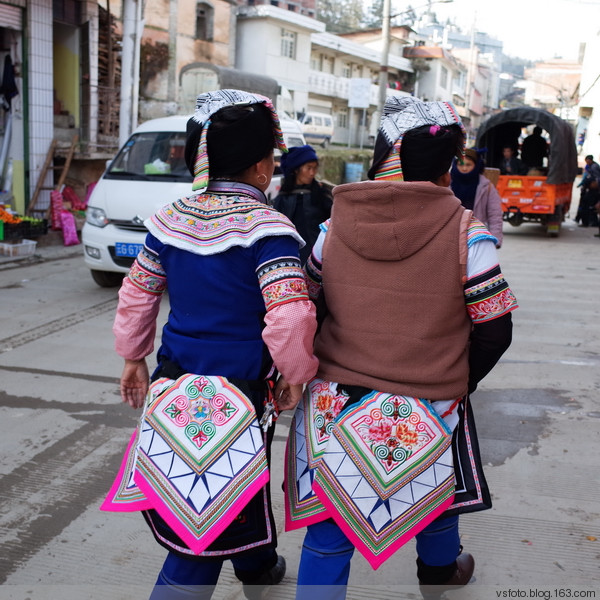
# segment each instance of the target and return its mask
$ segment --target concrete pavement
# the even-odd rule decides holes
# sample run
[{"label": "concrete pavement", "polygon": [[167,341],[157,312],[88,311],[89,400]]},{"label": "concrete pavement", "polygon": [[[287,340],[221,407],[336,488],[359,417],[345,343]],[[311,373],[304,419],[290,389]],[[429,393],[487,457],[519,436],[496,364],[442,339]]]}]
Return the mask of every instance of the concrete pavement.
[{"label": "concrete pavement", "polygon": [[[102,513],[98,509],[114,475],[137,415],[119,403],[116,379],[120,371],[120,360],[112,354],[111,324],[117,291],[96,288],[82,264],[81,247],[39,246],[34,258],[17,262],[0,261],[0,288],[5,299],[0,317],[0,484],[0,599],[146,599],[165,555],[137,514]],[[600,598],[600,522],[598,448],[600,425],[600,345],[598,338],[600,283],[600,240],[568,220],[558,240],[547,239],[538,226],[505,227],[505,242],[500,254],[501,266],[522,307],[515,314],[514,344],[473,397],[484,462],[494,502],[493,510],[461,517],[462,544],[476,559],[476,581],[462,590],[448,594],[448,598],[487,600],[494,598]],[[353,560],[348,599],[418,598],[414,546],[411,542],[375,572],[358,553]],[[288,572],[282,584],[272,589],[271,599],[292,599],[303,531],[283,533],[282,464],[289,415],[282,416],[274,443],[273,494],[280,539],[279,550],[288,560]],[[244,597],[229,565],[225,566],[214,599],[237,600]],[[16,321],[6,310],[26,313]],[[43,298],[55,303],[41,310]]]}]

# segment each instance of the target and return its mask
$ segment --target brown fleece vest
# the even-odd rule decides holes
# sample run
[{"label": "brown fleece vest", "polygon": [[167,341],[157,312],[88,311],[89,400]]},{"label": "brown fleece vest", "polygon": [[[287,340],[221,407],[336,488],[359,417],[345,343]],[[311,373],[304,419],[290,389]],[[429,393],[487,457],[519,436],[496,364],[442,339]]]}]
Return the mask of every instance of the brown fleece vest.
[{"label": "brown fleece vest", "polygon": [[[323,254],[323,284],[329,313],[315,342],[315,352],[320,361],[319,376],[327,380],[366,387],[380,391],[434,400],[457,398],[467,393],[468,371],[468,346],[472,324],[466,309],[463,287],[466,277],[466,227],[472,212],[442,203],[440,209],[423,210],[419,219],[419,230],[430,221],[432,227],[438,227],[440,218],[445,220],[445,224],[438,233],[416,252],[399,260],[379,260],[369,259],[355,251],[344,237],[336,233],[335,214],[326,238]],[[339,216],[345,208],[336,195],[334,210]],[[408,194],[401,202],[424,203],[413,194]],[[404,235],[415,234],[409,223],[403,229]]]}]

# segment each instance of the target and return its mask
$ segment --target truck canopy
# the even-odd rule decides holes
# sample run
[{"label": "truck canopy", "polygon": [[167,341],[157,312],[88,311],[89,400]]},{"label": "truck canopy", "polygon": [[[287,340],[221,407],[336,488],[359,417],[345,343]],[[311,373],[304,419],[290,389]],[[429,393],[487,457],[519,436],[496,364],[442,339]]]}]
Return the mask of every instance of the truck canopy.
[{"label": "truck canopy", "polygon": [[480,125],[477,137],[477,148],[487,148],[486,159],[487,167],[499,167],[502,159],[502,147],[509,145],[517,149],[521,128],[530,125],[537,125],[548,132],[550,136],[550,153],[548,164],[547,183],[551,184],[572,183],[577,175],[577,154],[573,130],[569,124],[559,117],[545,110],[529,107],[520,107],[502,111],[492,116]]},{"label": "truck canopy", "polygon": [[185,66],[180,70],[179,82],[181,91],[180,110],[187,113],[193,113],[195,109],[196,98],[201,93],[219,89],[237,89],[266,96],[276,102],[280,89],[279,83],[274,79],[265,75],[247,72],[203,62],[196,62]]}]

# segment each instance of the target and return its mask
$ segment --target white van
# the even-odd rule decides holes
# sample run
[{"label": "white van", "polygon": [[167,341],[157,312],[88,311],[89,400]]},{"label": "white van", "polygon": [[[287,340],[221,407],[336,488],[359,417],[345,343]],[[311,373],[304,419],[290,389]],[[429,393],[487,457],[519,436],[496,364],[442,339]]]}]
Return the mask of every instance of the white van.
[{"label": "white van", "polygon": [[[102,287],[120,286],[123,274],[127,272],[143,245],[147,231],[143,222],[161,207],[174,200],[192,194],[192,177],[187,168],[183,155],[186,137],[186,126],[189,116],[173,116],[148,121],[139,126],[110,163],[91,194],[82,233],[85,261],[95,282]],[[288,147],[306,144],[300,126],[296,121],[283,117],[281,122],[284,139]],[[281,175],[275,174],[266,193],[268,201],[272,201],[279,191],[281,184]]]},{"label": "white van", "polygon": [[325,149],[330,143],[334,133],[333,118],[331,114],[316,112],[309,111],[309,112],[302,114],[299,118],[304,136],[308,143],[318,143]]}]

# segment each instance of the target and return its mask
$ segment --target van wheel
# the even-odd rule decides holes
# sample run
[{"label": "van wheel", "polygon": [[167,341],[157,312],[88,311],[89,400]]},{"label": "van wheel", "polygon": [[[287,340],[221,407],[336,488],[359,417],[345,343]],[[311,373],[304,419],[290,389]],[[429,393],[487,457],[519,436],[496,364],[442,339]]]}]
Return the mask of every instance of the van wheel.
[{"label": "van wheel", "polygon": [[95,270],[91,270],[91,275],[95,283],[101,287],[115,287],[120,286],[124,277],[124,273],[111,272]]},{"label": "van wheel", "polygon": [[329,146],[330,140],[329,138],[325,138],[322,143],[321,146],[325,149]]}]

